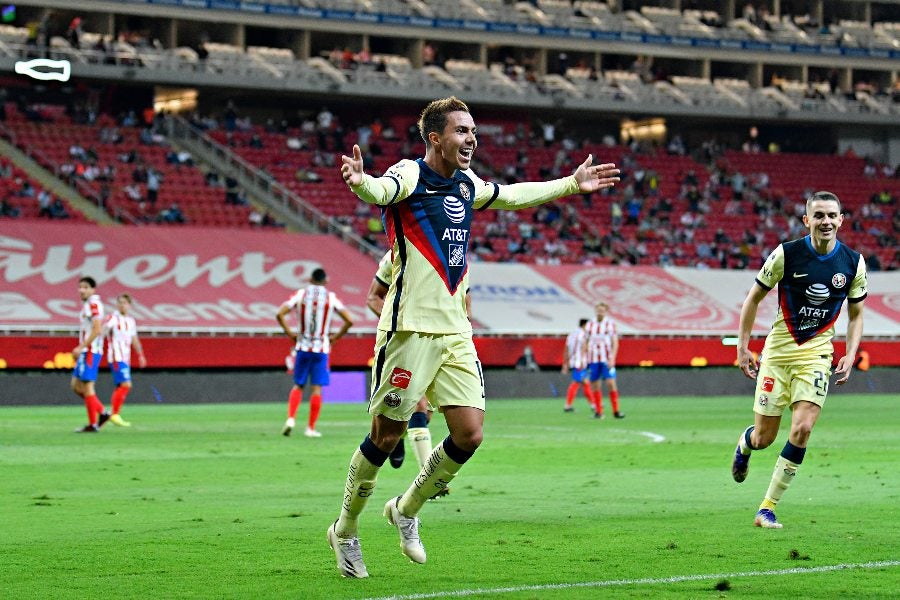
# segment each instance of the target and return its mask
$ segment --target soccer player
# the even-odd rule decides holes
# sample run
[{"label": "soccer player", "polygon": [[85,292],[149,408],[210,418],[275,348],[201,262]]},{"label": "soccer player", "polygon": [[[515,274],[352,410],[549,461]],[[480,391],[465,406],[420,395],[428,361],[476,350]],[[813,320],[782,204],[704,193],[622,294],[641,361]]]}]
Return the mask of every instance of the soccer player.
[{"label": "soccer player", "polygon": [[[863,331],[863,302],[867,295],[866,267],[863,257],[839,241],[836,236],[843,220],[839,198],[831,192],[819,191],[808,197],[803,221],[810,233],[806,237],[781,244],[767,258],[742,306],[737,357],[739,367],[747,377],[756,380],[754,403],[755,421],[740,436],[732,464],[732,474],[737,483],[746,480],[751,451],[765,449],[775,440],[784,409],[791,408],[791,425],[788,439],[777,460],[769,487],[756,515],[754,525],[766,528],[782,528],[773,510],[791,483],[804,458],[809,438],[826,399],[832,362],[834,325],[845,299],[849,302],[846,351],[834,370],[838,386],[848,381]],[[748,347],[759,304],[777,283],[779,311],[757,364]]]},{"label": "soccer player", "polygon": [[132,388],[131,371],[131,351],[133,347],[137,354],[140,368],[146,367],[146,361],[142,346],[139,339],[135,320],[129,313],[133,301],[129,294],[123,293],[117,297],[117,312],[111,313],[103,326],[103,334],[107,341],[107,357],[116,387],[111,397],[112,413],[109,420],[115,425],[123,427],[130,427],[131,423],[122,419],[119,412]]},{"label": "soccer player", "polygon": [[445,416],[450,434],[436,446],[406,492],[387,501],[383,515],[399,530],[402,553],[415,563],[425,563],[426,554],[418,533],[418,513],[426,501],[450,482],[482,442],[485,401],[482,371],[473,343],[471,324],[466,314],[465,291],[469,288],[466,257],[473,211],[487,209],[517,209],[531,207],[572,194],[592,192],[615,185],[619,171],[613,164],[593,165],[591,155],[570,176],[552,181],[500,185],[483,181],[469,169],[477,144],[475,123],[465,103],[453,97],[432,101],[420,114],[419,131],[426,145],[425,158],[399,161],[378,179],[365,173],[360,147],[354,144],[351,156],[342,156],[341,177],[363,201],[380,206],[392,254],[392,277],[378,326],[369,409],[372,419],[371,429],[351,459],[339,518],[328,528],[327,537],[336,557],[339,571],[345,577],[368,577],[358,537],[358,519],[375,486],[378,472],[401,437],[421,397],[426,394]]},{"label": "soccer player", "polygon": [[571,374],[572,381],[568,387],[564,412],[574,412],[573,402],[579,387],[583,387],[584,393],[596,416],[602,410],[602,406],[598,406],[588,380],[586,369],[588,365],[588,335],[586,329],[589,319],[580,319],[578,328],[572,331],[567,337],[565,344],[562,368],[562,374]]},{"label": "soccer player", "polygon": [[614,320],[609,315],[609,305],[603,301],[599,301],[595,306],[595,318],[588,323],[587,329],[589,336],[589,373],[596,409],[595,418],[603,419],[603,382],[609,389],[610,400],[615,418],[620,419],[626,417],[619,409],[619,393],[617,387],[615,363],[619,346],[619,341]]},{"label": "soccer player", "polygon": [[74,393],[83,399],[88,415],[88,424],[76,430],[77,433],[97,433],[99,429],[110,417],[96,394],[95,385],[103,349],[102,326],[104,309],[101,298],[96,292],[96,282],[91,276],[84,276],[79,279],[78,288],[82,306],[79,316],[80,322],[79,343],[72,351],[72,355],[76,362],[70,384]]},{"label": "soccer player", "polygon": [[[411,439],[419,468],[424,467],[425,462],[432,451],[430,430],[428,428],[432,411],[426,395],[421,397],[409,421],[406,436]],[[390,250],[381,259],[367,295],[367,305],[372,312],[380,317],[392,277],[392,263]],[[405,449],[404,438],[402,437],[389,456],[389,461],[392,467],[398,468],[402,465],[405,455]],[[466,310],[467,316],[471,321],[471,298],[467,290],[466,297]],[[437,491],[433,499],[449,493],[449,487]]]},{"label": "soccer player", "polygon": [[[352,322],[348,311],[336,295],[325,287],[327,276],[323,269],[317,268],[312,273],[309,286],[299,290],[280,306],[276,318],[286,335],[295,343],[294,384],[289,395],[288,416],[282,431],[282,435],[289,436],[295,426],[295,417],[302,400],[302,389],[309,378],[310,384],[310,411],[305,436],[310,437],[322,437],[315,428],[322,404],[322,387],[329,385],[330,377],[328,362],[330,347],[350,329]],[[295,310],[298,325],[296,333],[287,324],[287,314]],[[335,313],[342,318],[343,324],[337,332],[330,332],[332,318]]]}]

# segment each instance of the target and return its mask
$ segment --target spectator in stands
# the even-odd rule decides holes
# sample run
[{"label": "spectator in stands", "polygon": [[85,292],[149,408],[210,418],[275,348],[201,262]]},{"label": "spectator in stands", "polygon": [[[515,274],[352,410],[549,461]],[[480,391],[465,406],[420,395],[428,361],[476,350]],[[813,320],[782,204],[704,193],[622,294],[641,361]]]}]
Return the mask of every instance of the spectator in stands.
[{"label": "spectator in stands", "polygon": [[225,176],[224,184],[225,188],[225,204],[235,205],[238,204],[237,198],[238,198],[239,185],[237,179],[230,173]]},{"label": "spectator in stands", "polygon": [[81,17],[75,16],[70,23],[66,33],[66,37],[73,49],[80,50],[80,39],[83,32],[82,29],[82,21]]},{"label": "spectator in stands", "polygon": [[20,209],[10,204],[6,198],[3,198],[0,202],[0,217],[13,218],[17,218],[20,214]]},{"label": "spectator in stands", "polygon": [[71,216],[66,209],[65,205],[59,197],[56,197],[49,207],[49,214],[50,218],[57,219],[67,219]]},{"label": "spectator in stands", "polygon": [[135,183],[130,183],[123,188],[124,192],[129,199],[136,202],[143,202],[143,196],[139,185]]},{"label": "spectator in stands", "polygon": [[152,205],[156,203],[162,182],[164,178],[162,174],[153,168],[151,167],[146,170],[147,202]]},{"label": "spectator in stands", "polygon": [[158,222],[171,223],[185,223],[186,219],[177,203],[173,202],[167,209],[163,209],[159,214],[157,220]]}]

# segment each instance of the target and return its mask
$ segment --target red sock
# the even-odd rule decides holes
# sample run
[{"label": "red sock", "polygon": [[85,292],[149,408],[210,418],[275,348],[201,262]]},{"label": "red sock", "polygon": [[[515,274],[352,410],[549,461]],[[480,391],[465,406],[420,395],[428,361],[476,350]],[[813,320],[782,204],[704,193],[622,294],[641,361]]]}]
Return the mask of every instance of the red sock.
[{"label": "red sock", "polygon": [[114,391],[111,398],[112,414],[119,414],[121,407],[122,407],[131,388],[124,386],[119,386]]},{"label": "red sock", "polygon": [[596,406],[591,388],[589,382],[583,382],[583,390],[586,398],[588,402],[592,409],[596,410]]},{"label": "red sock", "polygon": [[295,418],[298,409],[301,403],[302,399],[302,390],[298,388],[292,388],[292,389],[289,395],[288,418]]},{"label": "red sock", "polygon": [[308,425],[310,429],[314,429],[320,412],[322,402],[322,398],[320,394],[311,395],[310,400],[310,411]]},{"label": "red sock", "polygon": [[92,425],[97,423],[97,412],[91,397],[87,396],[83,397],[87,413],[88,419],[88,423]]},{"label": "red sock", "polygon": [[603,414],[603,405],[602,403],[603,399],[603,395],[602,390],[593,390],[593,394],[595,409],[598,414]]},{"label": "red sock", "polygon": [[565,407],[568,408],[572,407],[576,393],[577,393],[578,385],[576,382],[571,382],[568,388],[566,400]]},{"label": "red sock", "polygon": [[612,406],[614,413],[619,413],[618,398],[618,390],[614,390],[610,392],[610,398]]},{"label": "red sock", "polygon": [[100,401],[98,395],[94,394],[87,399],[93,402],[94,410],[99,414],[104,412],[105,408],[102,402]]}]

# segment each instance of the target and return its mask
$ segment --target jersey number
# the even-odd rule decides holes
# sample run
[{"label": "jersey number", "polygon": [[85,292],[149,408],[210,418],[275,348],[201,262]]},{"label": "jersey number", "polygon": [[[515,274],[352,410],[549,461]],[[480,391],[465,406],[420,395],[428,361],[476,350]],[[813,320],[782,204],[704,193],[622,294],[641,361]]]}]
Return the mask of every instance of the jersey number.
[{"label": "jersey number", "polygon": [[828,379],[825,373],[821,371],[814,371],[816,376],[813,382],[813,384],[816,389],[816,395],[821,396],[826,396],[828,387]]}]

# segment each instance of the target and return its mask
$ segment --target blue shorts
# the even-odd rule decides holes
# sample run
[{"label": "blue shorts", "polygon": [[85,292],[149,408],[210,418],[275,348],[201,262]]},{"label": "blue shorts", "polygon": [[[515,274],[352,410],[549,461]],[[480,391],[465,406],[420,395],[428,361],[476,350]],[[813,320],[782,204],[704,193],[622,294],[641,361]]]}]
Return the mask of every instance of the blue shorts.
[{"label": "blue shorts", "polygon": [[309,376],[311,385],[327,386],[330,382],[330,377],[328,365],[328,354],[324,353],[308,352],[298,351],[296,354],[294,368],[294,383],[301,387],[305,385]]},{"label": "blue shorts", "polygon": [[570,368],[570,373],[572,381],[576,383],[580,383],[584,381],[587,375],[587,370],[584,368]]},{"label": "blue shorts", "polygon": [[98,353],[83,352],[78,358],[73,371],[73,377],[83,382],[95,382],[97,379],[100,363],[102,359],[102,355]]},{"label": "blue shorts", "polygon": [[114,382],[117,386],[131,381],[131,373],[130,366],[125,362],[120,361],[112,364],[111,366]]},{"label": "blue shorts", "polygon": [[602,379],[616,379],[616,371],[615,367],[609,368],[607,362],[598,362],[589,364],[590,377],[590,381],[596,381]]}]

